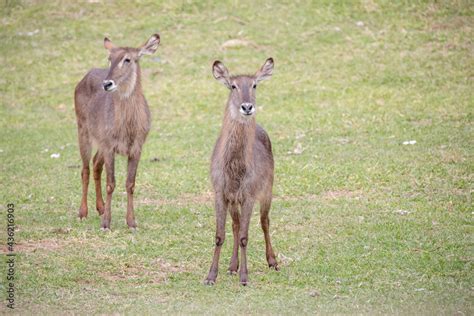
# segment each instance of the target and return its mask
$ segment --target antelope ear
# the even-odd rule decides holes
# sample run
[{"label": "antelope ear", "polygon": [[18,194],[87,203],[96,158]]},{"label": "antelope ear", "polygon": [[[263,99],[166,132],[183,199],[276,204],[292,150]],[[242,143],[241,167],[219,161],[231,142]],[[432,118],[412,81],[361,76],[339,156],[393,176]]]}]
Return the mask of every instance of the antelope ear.
[{"label": "antelope ear", "polygon": [[222,83],[230,89],[231,86],[230,81],[229,71],[228,70],[223,63],[217,60],[213,63],[212,69],[213,75],[215,79]]},{"label": "antelope ear", "polygon": [[157,33],[151,36],[146,43],[139,48],[139,53],[138,55],[139,57],[143,55],[150,55],[154,53],[157,49],[160,42],[160,35]]},{"label": "antelope ear", "polygon": [[257,71],[256,75],[255,73],[256,81],[257,82],[259,82],[266,79],[270,78],[272,75],[274,64],[273,57],[272,59],[271,57],[267,59],[261,69]]},{"label": "antelope ear", "polygon": [[109,51],[113,49],[114,47],[115,49],[115,45],[111,42],[109,38],[105,37],[104,40],[104,45],[105,49],[109,50]]}]

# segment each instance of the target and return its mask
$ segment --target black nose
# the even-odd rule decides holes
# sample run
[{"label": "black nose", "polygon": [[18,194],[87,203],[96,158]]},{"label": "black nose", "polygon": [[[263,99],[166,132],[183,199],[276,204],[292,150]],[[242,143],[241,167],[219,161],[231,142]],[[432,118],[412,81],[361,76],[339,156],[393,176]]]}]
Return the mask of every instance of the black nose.
[{"label": "black nose", "polygon": [[105,91],[108,91],[114,84],[115,83],[111,80],[107,80],[103,82],[103,87]]},{"label": "black nose", "polygon": [[243,103],[242,105],[241,103],[241,108],[245,113],[250,114],[253,108],[253,104],[249,103]]}]

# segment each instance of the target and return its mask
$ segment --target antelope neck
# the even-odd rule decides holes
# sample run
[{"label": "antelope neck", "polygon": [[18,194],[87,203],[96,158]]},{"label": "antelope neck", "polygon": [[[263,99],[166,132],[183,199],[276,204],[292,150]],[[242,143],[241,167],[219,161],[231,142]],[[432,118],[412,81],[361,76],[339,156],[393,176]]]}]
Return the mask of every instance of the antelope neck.
[{"label": "antelope neck", "polygon": [[224,141],[226,161],[237,159],[241,159],[243,163],[245,161],[246,165],[250,164],[252,160],[253,146],[255,139],[256,122],[254,117],[245,122],[240,121],[236,119],[232,119],[230,113],[226,111],[222,132]]}]

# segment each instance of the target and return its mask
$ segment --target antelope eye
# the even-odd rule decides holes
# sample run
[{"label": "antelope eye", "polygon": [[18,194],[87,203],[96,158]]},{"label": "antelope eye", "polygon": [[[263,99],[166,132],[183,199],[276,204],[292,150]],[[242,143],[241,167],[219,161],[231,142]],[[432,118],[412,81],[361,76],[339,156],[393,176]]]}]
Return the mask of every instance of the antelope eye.
[{"label": "antelope eye", "polygon": [[255,84],[253,84],[253,89],[256,89],[257,85]]},{"label": "antelope eye", "polygon": [[125,64],[126,63],[130,63],[131,60],[129,58],[125,58],[127,59],[124,59]]},{"label": "antelope eye", "polygon": [[232,89],[236,89],[238,87],[236,85],[232,85],[231,87]]}]

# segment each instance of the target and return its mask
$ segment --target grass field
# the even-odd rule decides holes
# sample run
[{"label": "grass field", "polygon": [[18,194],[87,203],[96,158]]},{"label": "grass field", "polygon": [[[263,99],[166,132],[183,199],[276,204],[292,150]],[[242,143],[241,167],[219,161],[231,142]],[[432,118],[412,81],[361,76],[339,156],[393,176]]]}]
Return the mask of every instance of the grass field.
[{"label": "grass field", "polygon": [[[16,240],[16,312],[21,313],[74,313],[291,314],[340,313],[474,314],[474,282],[473,263],[474,93],[474,6],[471,1],[273,1],[140,1],[136,3],[99,1],[1,1],[0,26],[1,227],[6,227],[6,204],[15,202]],[[272,140],[276,164],[273,206],[271,212],[271,233],[282,271],[270,271],[266,266],[263,237],[257,215],[252,218],[249,245],[249,287],[239,287],[238,277],[224,274],[231,255],[232,235],[229,223],[217,283],[213,288],[202,285],[211,263],[215,235],[213,201],[209,176],[209,158],[220,128],[227,90],[212,78],[211,64],[219,58],[235,73],[253,73],[270,55],[276,60],[273,78],[259,85],[257,121],[267,130]],[[89,218],[81,223],[76,219],[81,193],[80,165],[73,100],[74,87],[90,68],[108,66],[102,39],[107,35],[118,45],[139,46],[155,32],[161,33],[161,44],[155,56],[142,58],[144,90],[151,108],[153,123],[139,166],[136,193],[136,214],[139,230],[132,234],[126,226],[125,158],[116,159],[117,185],[112,206],[112,232],[99,231],[100,219],[94,209],[93,185],[89,189]],[[6,312],[6,255],[1,257],[0,313]],[[221,47],[230,39],[242,40],[237,47]],[[1,249],[5,253],[6,231],[0,233]]]}]

